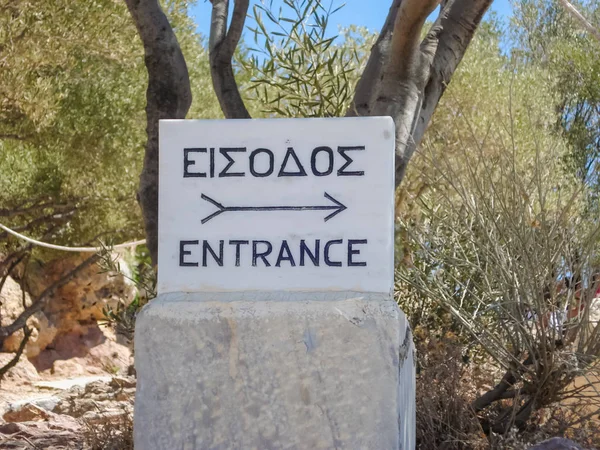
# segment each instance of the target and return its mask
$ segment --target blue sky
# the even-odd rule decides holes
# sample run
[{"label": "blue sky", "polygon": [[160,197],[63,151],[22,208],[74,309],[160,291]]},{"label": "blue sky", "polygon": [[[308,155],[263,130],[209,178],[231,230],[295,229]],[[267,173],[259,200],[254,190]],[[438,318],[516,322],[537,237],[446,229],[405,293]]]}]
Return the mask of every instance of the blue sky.
[{"label": "blue sky", "polygon": [[[331,25],[344,27],[352,24],[366,27],[372,31],[379,31],[388,11],[392,0],[346,0],[344,7],[333,15],[331,19]],[[191,14],[198,26],[198,30],[205,36],[208,36],[210,23],[211,3],[207,0],[198,0],[197,4],[191,9]],[[491,10],[496,12],[500,18],[505,19],[511,15],[512,9],[509,0],[494,0]],[[334,1],[334,5],[340,5],[345,1]]]}]

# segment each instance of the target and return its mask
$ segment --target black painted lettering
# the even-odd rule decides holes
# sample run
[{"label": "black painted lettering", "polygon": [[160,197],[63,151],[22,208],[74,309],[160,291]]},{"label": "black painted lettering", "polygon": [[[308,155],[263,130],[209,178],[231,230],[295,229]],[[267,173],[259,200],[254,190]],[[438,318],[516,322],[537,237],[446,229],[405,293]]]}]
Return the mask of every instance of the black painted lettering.
[{"label": "black painted lettering", "polygon": [[357,266],[367,266],[367,262],[363,261],[353,261],[353,255],[359,255],[361,251],[357,249],[353,249],[353,245],[363,244],[367,244],[367,239],[353,240],[349,239],[348,242],[348,267]]},{"label": "black painted lettering", "polygon": [[[259,240],[253,240],[252,243],[253,248],[252,249],[252,265],[257,267],[257,262],[258,258],[261,258],[266,267],[270,267],[271,265],[266,258],[272,251],[272,246],[269,241]],[[265,251],[261,252],[258,251],[258,244],[264,244],[268,247]]]},{"label": "black painted lettering", "polygon": [[360,151],[365,150],[365,146],[351,146],[347,147],[342,146],[338,147],[338,152],[345,160],[344,165],[338,169],[337,174],[339,176],[364,176],[364,171],[346,171],[345,169],[349,167],[354,161],[351,157],[346,154],[346,152],[351,151]]},{"label": "black painted lettering", "polygon": [[183,241],[180,241],[179,264],[179,266],[184,267],[198,267],[200,263],[196,262],[185,261],[185,255],[191,255],[192,252],[190,250],[186,250],[185,247],[188,245],[198,245],[200,241],[196,240],[187,240]]},{"label": "black painted lettering", "polygon": [[[308,176],[304,168],[300,162],[293,148],[294,147],[288,147],[287,151],[282,164],[279,172],[277,177],[290,176]],[[287,165],[290,157],[293,159],[297,167],[298,168],[296,172],[290,172],[285,169]]]},{"label": "black painted lettering", "polygon": [[[293,267],[296,265],[293,257],[291,253],[290,249],[286,240],[283,240],[280,249],[276,264],[276,267],[280,267],[282,261],[289,261],[290,265]],[[285,251],[286,255],[283,255]]]},{"label": "black painted lettering", "polygon": [[190,153],[206,153],[208,149],[204,148],[184,148],[183,171],[183,178],[198,177],[206,177],[206,172],[191,172],[188,170],[190,166],[196,165],[196,160],[190,160],[189,157]]},{"label": "black painted lettering", "polygon": [[229,245],[235,245],[236,249],[235,264],[236,267],[239,267],[240,265],[241,245],[245,245],[249,244],[249,240],[229,240]]},{"label": "black painted lettering", "polygon": [[[334,155],[333,150],[329,147],[325,146],[321,146],[315,148],[312,153],[311,158],[311,165],[312,173],[316,176],[325,176],[329,175],[333,172],[334,162]],[[321,171],[317,169],[317,155],[321,152],[325,152],[328,159],[328,163],[325,171]]]},{"label": "black painted lettering", "polygon": [[300,266],[305,266],[305,255],[307,255],[312,262],[314,266],[319,266],[319,260],[320,240],[316,238],[315,243],[314,252],[311,252],[308,246],[306,245],[305,240],[300,240]]},{"label": "black painted lettering", "polygon": [[234,165],[235,161],[229,154],[230,153],[246,152],[246,148],[239,147],[237,148],[220,148],[219,150],[222,155],[228,160],[228,163],[223,170],[219,173],[219,177],[242,177],[246,174],[243,172],[228,172],[229,169]]},{"label": "black painted lettering", "polygon": [[[266,177],[272,174],[274,170],[274,156],[273,152],[268,149],[263,148],[259,148],[251,152],[249,160],[249,166],[251,174],[255,177]],[[268,157],[268,169],[264,172],[258,172],[255,167],[255,157],[261,153],[265,153]]]},{"label": "black painted lettering", "polygon": [[210,148],[210,178],[214,178],[215,174],[215,148]]},{"label": "black painted lettering", "polygon": [[329,241],[325,244],[324,251],[324,259],[325,263],[329,266],[337,267],[341,267],[342,263],[338,261],[331,261],[329,257],[329,251],[331,246],[335,244],[342,244],[344,240],[340,239],[336,239],[338,240],[333,240]]},{"label": "black painted lettering", "polygon": [[224,241],[225,240],[219,240],[219,255],[218,257],[209,244],[205,239],[203,242],[203,264],[202,262],[203,267],[207,267],[208,264],[207,259],[208,253],[210,253],[215,261],[219,266],[223,266]]}]

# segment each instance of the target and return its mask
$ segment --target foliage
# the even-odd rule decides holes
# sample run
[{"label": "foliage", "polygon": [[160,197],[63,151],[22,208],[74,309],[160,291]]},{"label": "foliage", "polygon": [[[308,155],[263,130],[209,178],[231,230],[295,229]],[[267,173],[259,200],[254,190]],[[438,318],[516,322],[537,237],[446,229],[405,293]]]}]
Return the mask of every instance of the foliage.
[{"label": "foliage", "polygon": [[[145,118],[144,112],[147,77],[139,39],[124,2],[101,0],[90,2],[74,2],[55,0],[40,3],[27,0],[0,3],[0,163],[0,206],[11,207],[40,196],[51,196],[58,201],[69,199],[75,202],[80,212],[56,238],[54,242],[73,243],[88,242],[108,233],[118,240],[138,238],[143,234],[136,198],[136,191],[143,158]],[[167,0],[165,7],[177,32],[182,49],[188,60],[193,84],[194,103],[191,114],[197,117],[220,117],[211,86],[206,52],[187,12],[188,2],[184,0]]]},{"label": "foliage", "polygon": [[449,450],[458,449],[488,449],[488,442],[470,405],[476,393],[476,384],[470,365],[465,363],[463,356],[465,350],[454,333],[447,331],[442,336],[436,333],[442,327],[418,327],[413,331],[418,360],[416,390],[416,431],[417,449],[426,449],[443,448]]},{"label": "foliage", "polygon": [[92,238],[98,224],[110,225],[115,230],[128,226],[135,217],[134,198],[124,193],[134,191],[140,157],[133,150],[142,137],[143,99],[145,76],[141,65],[132,64],[132,60],[142,57],[135,45],[135,30],[128,21],[123,4],[110,1],[86,2],[68,2],[57,0],[40,4],[22,0],[2,5],[0,44],[2,51],[0,82],[3,100],[0,110],[0,170],[5,175],[0,180],[0,203],[8,204],[45,194],[55,198],[74,197],[93,208],[95,218],[85,221],[85,215],[73,220],[71,232],[76,228],[81,238]]},{"label": "foliage", "polygon": [[132,414],[124,410],[117,421],[106,421],[100,424],[84,422],[85,427],[83,439],[87,448],[91,450],[134,450],[133,433],[133,419]]},{"label": "foliage", "polygon": [[[503,53],[508,38],[496,20],[483,23],[438,107],[421,150],[417,153],[397,198],[398,277],[396,295],[414,327],[419,353],[418,435],[421,448],[483,448],[485,438],[498,447],[522,444],[534,431],[569,435],[573,421],[586,415],[578,412],[582,392],[571,383],[595,372],[600,343],[591,300],[598,283],[598,223],[592,214],[598,189],[597,162],[599,154],[600,48],[549,0],[522,0],[515,11],[513,47]],[[110,243],[142,234],[135,196],[144,143],[146,72],[137,33],[123,2],[97,0],[90,2],[0,0],[0,213],[34,207],[35,214],[0,214],[1,219],[20,229],[56,242],[90,242],[100,237],[109,242],[101,254],[103,270],[123,272],[110,253]],[[279,9],[266,1],[253,6],[250,47],[237,50],[236,76],[250,109],[264,117],[332,117],[345,115],[376,36],[356,26],[331,34],[330,19],[337,9],[319,0],[285,0]],[[187,61],[193,93],[192,118],[222,117],[211,85],[207,51],[188,14],[188,0],[164,0],[164,6]],[[105,311],[107,320],[131,336],[137,310],[154,294],[155,275],[143,246],[132,257],[132,278],[141,292],[132,305]],[[10,240],[7,253],[28,258],[30,249]],[[579,6],[597,23],[600,12],[597,3],[586,2]],[[579,406],[565,409],[561,402],[568,397]],[[98,449],[110,440],[106,437],[93,438]]]},{"label": "foliage", "polygon": [[99,265],[101,272],[121,275],[133,282],[137,292],[133,301],[128,306],[120,302],[116,309],[108,308],[103,310],[107,323],[114,325],[118,333],[133,341],[135,326],[135,320],[138,312],[148,301],[156,297],[156,274],[152,266],[150,256],[147,247],[143,245],[137,247],[130,253],[126,254],[129,269],[127,270],[121,266],[119,255],[114,253],[110,245],[101,248]]},{"label": "foliage", "polygon": [[[435,148],[422,150],[420,157],[427,160],[430,171],[422,175],[433,188],[420,198],[421,218],[403,224],[411,259],[409,267],[401,268],[398,274],[400,297],[418,298],[432,310],[441,307],[452,315],[455,329],[469,334],[478,353],[489,357],[495,369],[488,373],[502,375],[496,386],[473,401],[473,408],[479,413],[485,432],[505,433],[515,426],[524,429],[535,411],[570,396],[573,392],[568,388],[576,378],[595,369],[600,341],[597,329],[596,304],[592,301],[599,285],[598,224],[584,214],[585,192],[581,185],[562,171],[560,161],[566,147],[548,132],[543,122],[532,118],[528,125],[533,154],[519,144],[518,136],[513,136],[506,147],[498,147],[493,143],[503,142],[501,133],[489,128],[485,141],[472,134],[455,159],[439,158]],[[468,118],[462,118],[457,129],[473,129]]]},{"label": "foliage", "polygon": [[[600,185],[597,162],[600,155],[600,43],[585,32],[559,4],[546,0],[524,0],[517,4],[513,21],[513,32],[519,45],[514,57],[526,60],[530,65],[536,65],[554,77],[552,87],[557,95],[555,106],[559,112],[557,119],[556,126],[563,131],[572,150],[566,157],[566,161],[571,170],[582,180],[593,187],[589,204],[596,212]],[[584,0],[576,5],[593,23],[600,23],[600,5],[596,2]]]},{"label": "foliage", "polygon": [[343,5],[334,7],[332,3],[326,8],[320,0],[288,0],[276,12],[271,1],[268,7],[264,4],[254,5],[252,18],[256,26],[248,28],[253,35],[254,45],[248,59],[240,61],[242,66],[251,76],[248,96],[251,104],[265,115],[271,117],[335,117],[344,115],[350,104],[356,84],[368,57],[368,51],[375,39],[365,29],[354,26],[341,31],[341,36],[329,34],[330,19]]}]

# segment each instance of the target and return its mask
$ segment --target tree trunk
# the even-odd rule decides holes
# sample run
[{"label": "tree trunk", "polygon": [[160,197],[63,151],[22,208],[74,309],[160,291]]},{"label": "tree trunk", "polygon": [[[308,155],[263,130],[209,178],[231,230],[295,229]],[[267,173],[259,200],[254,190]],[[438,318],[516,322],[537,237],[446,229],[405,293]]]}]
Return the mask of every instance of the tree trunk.
[{"label": "tree trunk", "polygon": [[441,2],[441,11],[434,25],[425,38],[421,41],[421,31],[426,18],[441,1],[435,0],[394,0],[387,19],[373,48],[366,67],[357,86],[354,99],[347,115],[389,115],[394,119],[396,126],[396,187],[402,182],[409,162],[422,139],[426,128],[440,99],[471,41],[483,15],[491,4],[493,0],[448,0]]},{"label": "tree trunk", "polygon": [[[492,0],[392,0],[389,12],[379,37],[373,48],[366,67],[357,86],[353,102],[348,111],[347,116],[390,115],[396,123],[396,187],[402,182],[409,162],[421,140],[437,105]],[[157,257],[158,192],[158,119],[184,118],[191,103],[191,93],[187,67],[176,38],[157,0],[125,0],[139,32],[145,51],[145,60],[149,76],[147,95],[147,128],[148,140],[138,196],[143,213],[149,250],[154,264]],[[233,55],[241,37],[250,0],[235,0],[232,20],[228,30],[229,0],[211,0],[213,7],[209,45],[212,81],[224,115],[228,118],[250,118],[236,84],[232,64]],[[422,41],[421,34],[425,19],[439,5],[441,11],[434,25]]]},{"label": "tree trunk", "polygon": [[134,21],[143,44],[145,53],[145,63],[149,76],[146,107],[147,123],[147,139],[143,169],[140,178],[138,198],[142,211],[147,239],[147,244],[154,266],[157,262],[158,234],[158,123],[159,119],[183,119],[187,114],[192,98],[187,66],[178,42],[169,22],[157,0],[124,0]]}]

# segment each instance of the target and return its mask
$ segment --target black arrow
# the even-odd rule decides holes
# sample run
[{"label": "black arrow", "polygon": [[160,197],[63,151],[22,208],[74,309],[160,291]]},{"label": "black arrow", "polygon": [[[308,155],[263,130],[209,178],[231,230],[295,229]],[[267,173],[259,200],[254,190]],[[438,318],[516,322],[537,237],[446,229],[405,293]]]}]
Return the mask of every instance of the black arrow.
[{"label": "black arrow", "polygon": [[227,207],[207,196],[203,194],[201,196],[202,199],[216,206],[219,210],[201,220],[202,225],[203,224],[224,212],[233,211],[287,211],[328,210],[332,210],[334,211],[323,219],[327,221],[346,209],[346,206],[325,192],[323,196],[331,201],[336,205],[314,206],[233,206]]}]

